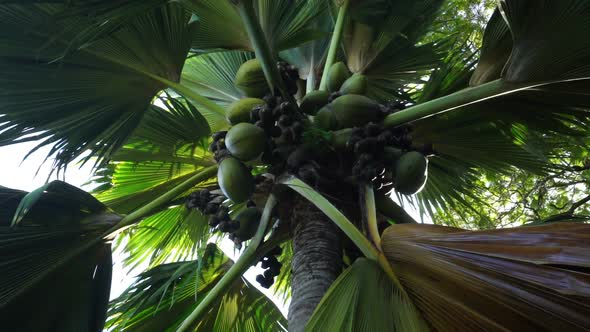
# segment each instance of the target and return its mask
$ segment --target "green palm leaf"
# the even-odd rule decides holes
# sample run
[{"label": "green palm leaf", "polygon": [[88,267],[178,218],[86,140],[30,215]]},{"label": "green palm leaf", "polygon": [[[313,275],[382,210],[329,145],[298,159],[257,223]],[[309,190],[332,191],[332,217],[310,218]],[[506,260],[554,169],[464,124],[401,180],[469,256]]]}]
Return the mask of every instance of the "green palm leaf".
[{"label": "green palm leaf", "polygon": [[121,246],[127,256],[122,263],[132,269],[146,262],[152,267],[171,261],[181,261],[194,259],[212,236],[211,228],[208,224],[208,217],[195,210],[188,211],[184,206],[176,206],[157,213],[141,221],[132,229],[126,231],[117,246]]},{"label": "green palm leaf", "polygon": [[[0,280],[3,286],[0,295],[0,318],[5,327],[12,330],[102,331],[109,297],[112,266],[110,244],[100,238],[106,230],[118,222],[122,218],[107,211],[106,207],[81,190],[59,181],[55,181],[27,195],[23,192],[2,188],[0,196],[5,198],[0,206],[2,216],[15,211],[15,220],[20,221],[14,226],[10,226],[10,219],[0,220],[0,255],[2,259]],[[15,207],[15,195],[22,196],[18,211]],[[30,319],[30,312],[36,312],[36,319]],[[85,255],[75,255],[79,250],[84,250]]]},{"label": "green palm leaf", "polygon": [[[243,93],[235,86],[234,81],[235,76],[241,64],[254,57],[252,53],[237,51],[220,52],[202,55],[190,58],[186,63],[182,73],[181,81],[183,85],[218,104],[224,108],[233,102],[243,97]],[[208,121],[213,130],[222,130],[227,128],[228,123],[225,117],[225,113],[217,112],[211,112],[206,110],[201,112]]]},{"label": "green palm leaf", "polygon": [[[270,45],[276,52],[296,46],[324,35],[325,34],[309,28],[317,17],[326,9],[327,0],[303,0],[299,1],[279,0],[272,1],[264,0],[259,0],[254,4],[260,23]],[[228,1],[202,0],[187,5],[195,14],[198,27],[192,46],[195,51],[207,51],[220,49],[253,51],[251,43],[245,31],[245,27],[238,13],[235,5]]]},{"label": "green palm leaf", "polygon": [[[199,303],[233,263],[214,245],[208,245],[203,260],[164,264],[142,273],[134,284],[118,298],[112,302],[107,326],[114,331],[173,331],[182,321]],[[193,331],[283,331],[286,321],[276,306],[248,282],[243,279],[238,279],[226,294],[208,313],[201,321],[195,323]]]},{"label": "green palm leaf", "polygon": [[428,331],[427,327],[413,304],[408,302],[383,271],[375,262],[362,258],[358,258],[351,267],[344,271],[332,285],[316,308],[307,326],[305,331],[348,331],[352,332],[363,331],[369,332],[376,331]]},{"label": "green palm leaf", "polygon": [[[162,82],[177,82],[190,45],[191,26],[187,13],[176,5],[169,5],[152,10],[132,20],[111,35],[81,49],[74,53],[63,56],[76,30],[84,29],[88,23],[82,18],[74,16],[49,29],[45,23],[53,21],[53,16],[64,7],[57,5],[27,6],[9,5],[0,7],[0,43],[4,45],[0,51],[0,68],[4,74],[0,82],[2,124],[0,128],[0,144],[4,145],[24,141],[43,140],[38,146],[55,145],[50,153],[56,155],[55,166],[63,166],[89,149],[92,153],[86,158],[97,157],[99,161],[105,160],[124,144],[130,134],[138,125],[156,93],[167,86]],[[67,31],[55,34],[63,26],[68,26]]]}]

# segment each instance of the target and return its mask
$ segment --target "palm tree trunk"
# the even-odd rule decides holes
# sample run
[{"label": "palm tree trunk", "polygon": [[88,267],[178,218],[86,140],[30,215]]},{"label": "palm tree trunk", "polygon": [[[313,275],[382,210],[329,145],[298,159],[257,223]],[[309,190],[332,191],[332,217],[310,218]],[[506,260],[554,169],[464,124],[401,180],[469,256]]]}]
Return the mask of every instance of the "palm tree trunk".
[{"label": "palm tree trunk", "polygon": [[306,200],[298,198],[292,210],[291,221],[293,232],[293,246],[294,254],[292,264],[292,295],[288,318],[289,332],[302,332],[316,307],[330,286],[342,271],[342,251],[338,228],[321,212]]}]

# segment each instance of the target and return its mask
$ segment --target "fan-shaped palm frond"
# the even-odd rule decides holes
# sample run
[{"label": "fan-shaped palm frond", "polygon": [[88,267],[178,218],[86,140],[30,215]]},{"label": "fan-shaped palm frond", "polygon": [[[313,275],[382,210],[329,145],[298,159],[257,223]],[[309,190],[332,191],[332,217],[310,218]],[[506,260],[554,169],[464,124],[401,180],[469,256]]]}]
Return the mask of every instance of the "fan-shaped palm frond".
[{"label": "fan-shaped palm frond", "polygon": [[412,303],[408,303],[377,264],[367,259],[362,258],[356,260],[353,265],[343,272],[326,293],[322,300],[318,305],[306,328],[306,331],[363,331],[367,332],[374,331],[428,331],[427,326]]},{"label": "fan-shaped palm frond", "polygon": [[[243,97],[243,93],[235,86],[234,81],[235,76],[241,64],[253,58],[253,53],[239,51],[209,53],[188,59],[183,70],[181,81],[183,85],[205,97],[224,107]],[[224,113],[205,112],[201,112],[207,119],[213,130],[221,130],[226,128],[228,124]]]},{"label": "fan-shaped palm frond", "polygon": [[[0,9],[0,42],[3,46],[0,52],[0,67],[3,73],[0,83],[1,109],[0,144],[10,144],[23,141],[43,140],[39,146],[54,145],[50,153],[57,155],[56,166],[63,166],[90,149],[92,153],[86,158],[97,157],[99,162],[107,159],[122,146],[141,120],[156,93],[166,87],[166,81],[178,81],[189,48],[192,25],[188,23],[188,14],[176,5],[169,5],[152,10],[132,20],[112,34],[71,54],[64,54],[76,31],[88,26],[83,18],[73,16],[49,29],[46,22],[54,22],[52,17],[64,7],[57,5],[22,6],[16,5],[2,5]],[[68,26],[67,31],[55,34],[62,26]]]},{"label": "fan-shaped palm frond", "polygon": [[[136,282],[118,298],[113,301],[107,326],[114,331],[165,331],[174,330],[182,321],[199,303],[229,268],[233,264],[215,245],[209,244],[201,260],[166,264],[153,268],[141,274]],[[238,278],[222,299],[212,307],[204,319],[194,324],[193,331],[283,331],[286,321],[276,306],[248,282]]]},{"label": "fan-shaped palm frond", "polygon": [[176,206],[164,210],[146,218],[138,223],[134,228],[125,232],[116,246],[122,246],[123,252],[127,255],[122,264],[132,269],[147,262],[152,267],[171,261],[181,261],[195,259],[200,251],[212,236],[211,228],[208,224],[208,217],[197,211],[187,209],[183,206]]}]

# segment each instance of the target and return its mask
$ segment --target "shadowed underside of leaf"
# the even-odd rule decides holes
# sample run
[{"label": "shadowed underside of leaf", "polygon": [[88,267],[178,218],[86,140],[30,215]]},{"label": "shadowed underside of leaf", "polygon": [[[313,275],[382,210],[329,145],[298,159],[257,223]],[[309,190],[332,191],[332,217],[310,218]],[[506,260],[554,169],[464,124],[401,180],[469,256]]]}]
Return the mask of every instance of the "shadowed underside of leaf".
[{"label": "shadowed underside of leaf", "polygon": [[[55,181],[25,196],[23,191],[18,193],[22,198],[17,212],[14,205],[15,191],[4,188],[0,189],[0,197],[13,198],[0,201],[0,217],[9,213],[17,213],[19,222],[16,226],[9,226],[9,220],[0,220],[0,282],[2,286],[0,293],[0,319],[5,329],[15,331],[102,331],[109,297],[112,265],[110,244],[97,238],[107,229],[120,220],[118,216],[104,212],[107,208],[83,191],[59,181]],[[95,245],[90,246],[79,255],[73,257],[69,255],[91,242],[96,241]]]},{"label": "shadowed underside of leaf", "polygon": [[495,331],[569,331],[590,330],[590,226],[585,224],[560,223],[551,225],[473,232],[469,232],[454,228],[430,225],[395,225],[388,228],[383,235],[382,243],[385,254],[416,305],[433,328],[439,331],[459,330],[466,331],[478,330]]},{"label": "shadowed underside of leaf", "polygon": [[[85,17],[74,16],[56,24],[52,17],[64,7],[57,5],[45,5],[31,6],[6,5],[0,7],[0,67],[3,74],[0,82],[0,144],[5,145],[22,141],[43,140],[40,145],[55,145],[49,154],[56,154],[55,166],[63,166],[88,149],[100,160],[106,159],[123,144],[141,120],[155,94],[165,87],[159,78],[177,82],[190,46],[190,27],[188,14],[177,5],[167,5],[147,12],[133,19],[112,34],[65,56],[69,43],[77,32],[90,24]],[[65,31],[55,34],[66,25]]]}]

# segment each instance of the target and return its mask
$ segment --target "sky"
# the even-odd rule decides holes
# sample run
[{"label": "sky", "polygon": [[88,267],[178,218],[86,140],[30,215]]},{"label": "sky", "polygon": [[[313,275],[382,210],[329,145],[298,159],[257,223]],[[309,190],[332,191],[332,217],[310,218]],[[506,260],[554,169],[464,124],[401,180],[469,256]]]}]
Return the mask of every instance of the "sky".
[{"label": "sky", "polygon": [[[0,186],[29,191],[33,190],[45,184],[48,178],[51,167],[51,159],[44,164],[43,163],[50,148],[43,148],[33,154],[23,161],[24,156],[37,144],[33,142],[4,147],[0,147]],[[111,292],[111,299],[115,298],[129,286],[135,278],[147,265],[140,266],[136,269],[129,271],[121,265],[124,255],[119,249],[113,252],[113,278]],[[92,189],[83,185],[90,178],[92,164],[83,166],[71,165],[63,176],[68,183],[86,190]],[[244,277],[275,302],[286,317],[289,303],[272,295],[272,291],[262,288],[255,280],[256,275],[263,273],[259,262],[256,266],[251,268],[245,273]],[[226,238],[220,246],[226,255],[235,261],[240,252],[234,251],[233,243]],[[418,221],[418,214],[414,209],[408,212]],[[55,173],[50,179],[56,179]],[[59,179],[64,180],[61,174]]]}]

